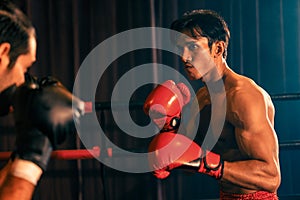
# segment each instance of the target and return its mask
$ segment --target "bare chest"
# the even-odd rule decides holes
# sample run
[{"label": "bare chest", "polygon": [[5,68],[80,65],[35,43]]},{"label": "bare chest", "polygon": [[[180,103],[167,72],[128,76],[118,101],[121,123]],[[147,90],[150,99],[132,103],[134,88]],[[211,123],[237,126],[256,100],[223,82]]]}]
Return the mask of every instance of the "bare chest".
[{"label": "bare chest", "polygon": [[232,123],[230,123],[232,116],[226,114],[222,127],[219,132],[216,133],[210,130],[213,122],[212,116],[211,103],[203,106],[199,113],[199,125],[196,136],[194,140],[199,144],[205,146],[205,142],[211,140],[209,139],[215,140],[212,150],[216,153],[220,154],[224,160],[232,161],[242,159],[243,157],[239,149],[236,141],[235,132],[235,128]]}]

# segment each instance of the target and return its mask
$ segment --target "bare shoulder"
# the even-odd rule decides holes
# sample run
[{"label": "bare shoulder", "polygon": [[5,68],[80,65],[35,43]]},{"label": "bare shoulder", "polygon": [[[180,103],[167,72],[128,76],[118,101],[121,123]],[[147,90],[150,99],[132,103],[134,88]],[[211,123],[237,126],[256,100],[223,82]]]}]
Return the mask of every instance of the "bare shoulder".
[{"label": "bare shoulder", "polygon": [[227,102],[227,108],[229,112],[229,116],[233,122],[241,126],[244,126],[246,121],[253,120],[258,119],[256,120],[261,120],[261,117],[267,112],[270,119],[274,118],[274,107],[269,94],[261,87],[257,84],[251,79],[247,77],[240,75],[234,75],[225,85],[230,86],[226,88]]},{"label": "bare shoulder", "polygon": [[233,98],[231,100],[256,100],[264,100],[262,101],[268,100],[266,101],[270,100],[270,97],[268,93],[261,87],[257,84],[251,79],[244,76],[239,75],[238,79],[235,79],[232,83],[231,87],[229,89],[227,94],[229,98]]}]

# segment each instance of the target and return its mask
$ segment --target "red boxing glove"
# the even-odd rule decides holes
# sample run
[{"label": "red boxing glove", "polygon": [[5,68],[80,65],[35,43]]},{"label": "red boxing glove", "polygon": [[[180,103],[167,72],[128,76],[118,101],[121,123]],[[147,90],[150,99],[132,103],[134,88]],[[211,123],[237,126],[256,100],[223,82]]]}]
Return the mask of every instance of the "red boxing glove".
[{"label": "red boxing glove", "polygon": [[170,132],[164,132],[159,134],[152,140],[148,149],[150,153],[149,154],[149,161],[150,165],[154,170],[154,174],[157,178],[162,179],[167,177],[172,169],[185,169],[190,171],[203,173],[219,179],[222,177],[223,167],[223,162],[219,155],[212,152],[206,151],[202,151],[201,147],[191,140],[183,135],[179,134],[175,134]]},{"label": "red boxing glove", "polygon": [[167,132],[165,131],[173,132],[177,132],[180,124],[181,114],[182,109],[190,100],[190,92],[187,86],[183,83],[174,84],[176,83],[171,80],[167,80],[167,81],[156,87],[148,96],[144,104],[144,112],[149,116],[162,132]]}]

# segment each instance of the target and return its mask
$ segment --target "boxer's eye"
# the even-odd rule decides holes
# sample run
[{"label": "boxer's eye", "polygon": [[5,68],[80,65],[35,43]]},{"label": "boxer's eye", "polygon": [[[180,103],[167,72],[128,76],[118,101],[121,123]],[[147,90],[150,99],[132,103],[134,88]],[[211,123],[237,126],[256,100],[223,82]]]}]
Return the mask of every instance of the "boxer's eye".
[{"label": "boxer's eye", "polygon": [[193,43],[189,43],[187,46],[190,51],[193,51],[199,48],[200,47],[196,44],[192,42]]}]

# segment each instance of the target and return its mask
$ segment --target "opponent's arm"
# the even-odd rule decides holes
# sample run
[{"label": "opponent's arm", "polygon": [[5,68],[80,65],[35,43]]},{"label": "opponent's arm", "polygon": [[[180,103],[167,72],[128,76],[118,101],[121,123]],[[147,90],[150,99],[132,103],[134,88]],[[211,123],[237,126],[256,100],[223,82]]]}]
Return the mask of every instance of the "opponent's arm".
[{"label": "opponent's arm", "polygon": [[35,187],[34,185],[27,181],[23,179],[16,177],[12,176],[8,176],[5,183],[1,188],[0,192],[0,199],[3,200],[28,200],[32,199],[32,195],[34,191]]},{"label": "opponent's arm", "polygon": [[[16,141],[16,147],[14,151],[9,165],[7,165],[3,182],[0,189],[0,199],[8,199],[29,200],[41,175],[46,169],[51,153],[52,147],[63,142],[68,134],[75,130],[74,121],[80,117],[83,111],[82,101],[78,100],[56,80],[52,78],[48,77],[42,79],[38,82],[34,79],[25,83],[17,88],[13,98],[14,116],[17,134]],[[74,99],[74,104],[71,103]]]},{"label": "opponent's arm", "polygon": [[76,130],[75,123],[84,113],[84,102],[74,96],[56,79],[52,77],[46,77],[39,80],[32,79],[16,89],[15,100],[13,105],[14,109],[14,115],[16,126],[19,132],[34,127],[48,137],[54,148],[59,144],[61,144],[69,134],[73,134]]},{"label": "opponent's arm", "polygon": [[[52,150],[52,147],[47,137],[31,127],[16,127],[17,132],[16,143],[14,151],[10,159],[6,165],[1,171],[0,194],[0,199],[6,200],[30,200],[36,185],[43,171],[43,168],[45,168],[50,157],[50,154]],[[17,88],[15,87],[13,92],[10,92],[9,95],[6,95],[7,99],[7,108],[10,107],[13,103],[17,104],[16,107],[20,106],[19,102],[26,103],[22,102],[23,98],[18,101],[15,97],[15,93]],[[24,113],[23,117],[27,118],[28,113]],[[16,112],[18,113],[21,111],[17,108]],[[4,113],[8,111],[8,109],[6,109]]]},{"label": "opponent's arm", "polygon": [[15,149],[8,163],[5,167],[3,173],[0,174],[4,176],[1,184],[0,191],[0,199],[19,200],[28,200],[32,198],[33,191],[39,180],[41,175],[46,169],[52,150],[52,146],[47,136],[46,136],[38,130],[32,127],[25,128],[21,132],[17,130],[16,144]]},{"label": "opponent's arm", "polygon": [[[7,169],[4,173],[5,173],[5,177],[2,182],[0,186],[0,199],[3,200],[28,200],[32,199],[32,195],[34,191],[35,187],[35,185],[29,181],[23,178],[18,177],[11,174],[10,169],[10,168],[13,163],[8,163],[6,167],[7,167]],[[2,173],[1,173],[2,176],[4,174]],[[38,178],[40,177],[35,177]]]},{"label": "opponent's arm", "polygon": [[[276,191],[280,183],[280,173],[278,153],[278,143],[276,134],[272,124],[273,120],[274,110],[270,109],[266,104],[265,98],[260,93],[254,94],[240,94],[233,98],[231,106],[235,108],[236,121],[232,122],[235,126],[235,134],[237,143],[242,154],[247,156],[248,160],[233,162],[224,162],[224,169],[222,181],[231,183],[248,189],[257,190],[265,190],[271,192]],[[257,96],[254,101],[253,96]]]}]

